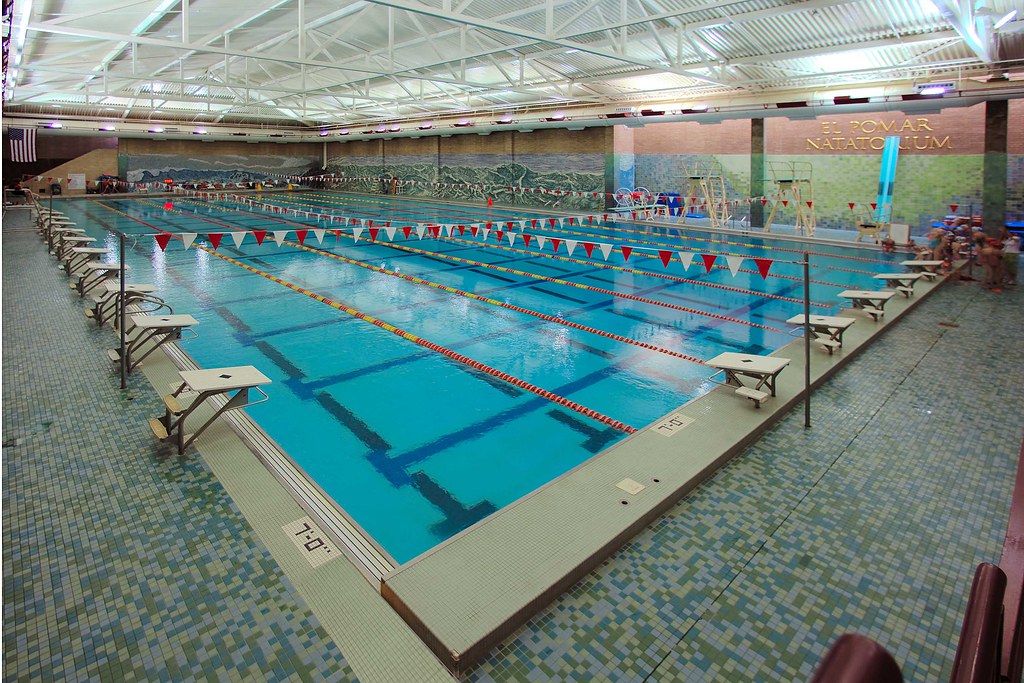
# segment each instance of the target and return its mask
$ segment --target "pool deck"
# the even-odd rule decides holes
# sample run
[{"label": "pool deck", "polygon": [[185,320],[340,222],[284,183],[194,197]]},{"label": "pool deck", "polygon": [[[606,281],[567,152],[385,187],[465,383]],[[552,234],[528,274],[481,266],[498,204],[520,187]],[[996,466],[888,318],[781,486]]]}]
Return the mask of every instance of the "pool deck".
[{"label": "pool deck", "polygon": [[[389,575],[383,588],[447,663],[460,665],[470,680],[805,680],[830,643],[847,629],[873,637],[894,652],[908,681],[948,678],[960,617],[976,562],[999,560],[1020,445],[1024,391],[1019,333],[1024,326],[1020,292],[989,293],[974,282],[919,286],[914,299],[894,298],[880,324],[861,313],[834,357],[812,348],[812,372],[831,376],[812,397],[812,430],[803,430],[801,340],[777,353],[794,361],[780,376],[779,395],[760,408],[723,389],[680,409],[695,421],[669,438],[645,429],[594,460]],[[181,458],[152,438],[145,420],[158,414],[174,368],[163,358],[121,392],[103,352],[114,338],[84,318],[81,304],[24,220],[26,211],[11,211],[4,217],[4,679],[203,680],[215,679],[413,681],[452,680],[446,669],[357,568],[342,558],[313,568],[281,529],[307,514],[225,424],[218,424]],[[627,477],[648,486],[635,496],[614,486]]]}]

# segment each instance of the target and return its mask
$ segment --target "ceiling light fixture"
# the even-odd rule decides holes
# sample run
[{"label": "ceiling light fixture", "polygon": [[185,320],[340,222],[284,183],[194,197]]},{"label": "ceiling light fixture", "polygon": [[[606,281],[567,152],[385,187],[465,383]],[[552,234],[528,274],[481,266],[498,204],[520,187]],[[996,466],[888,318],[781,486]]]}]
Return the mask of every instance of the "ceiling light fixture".
[{"label": "ceiling light fixture", "polygon": [[993,29],[997,30],[1009,22],[1014,19],[1018,12],[1018,9],[1013,9],[1008,13],[1000,19],[993,25]]}]

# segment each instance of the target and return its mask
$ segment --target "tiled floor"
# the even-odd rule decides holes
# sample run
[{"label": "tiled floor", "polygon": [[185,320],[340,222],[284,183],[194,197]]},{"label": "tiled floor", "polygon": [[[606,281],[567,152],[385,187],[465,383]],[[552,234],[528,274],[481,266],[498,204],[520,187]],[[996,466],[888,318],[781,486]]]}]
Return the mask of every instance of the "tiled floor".
[{"label": "tiled floor", "polygon": [[[468,677],[477,681],[805,681],[831,641],[849,629],[873,637],[893,651],[909,682],[948,678],[966,594],[977,562],[999,560],[1024,419],[1024,358],[1019,339],[1024,323],[1021,292],[988,293],[969,282],[944,287],[814,395],[813,428],[805,432],[800,409],[528,623]],[[158,457],[144,419],[159,412],[158,399],[140,376],[122,393],[102,351],[111,335],[83,324],[82,308],[32,232],[14,230],[25,214],[5,215],[3,238],[3,326],[4,680],[389,680],[387,666],[353,669],[199,456]],[[379,652],[381,662],[402,660],[403,652]]]}]

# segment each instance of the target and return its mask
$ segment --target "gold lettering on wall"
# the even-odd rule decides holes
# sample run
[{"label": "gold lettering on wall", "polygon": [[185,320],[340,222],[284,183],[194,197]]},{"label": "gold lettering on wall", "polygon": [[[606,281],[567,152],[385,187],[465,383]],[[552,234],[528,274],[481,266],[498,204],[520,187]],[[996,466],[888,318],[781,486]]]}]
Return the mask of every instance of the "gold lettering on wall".
[{"label": "gold lettering on wall", "polygon": [[952,150],[953,146],[949,135],[937,136],[928,118],[923,117],[907,118],[901,122],[895,119],[884,120],[880,119],[852,120],[847,122],[833,121],[820,121],[820,137],[806,138],[806,151],[879,151],[883,149],[886,137],[896,136],[900,138],[899,150]]}]

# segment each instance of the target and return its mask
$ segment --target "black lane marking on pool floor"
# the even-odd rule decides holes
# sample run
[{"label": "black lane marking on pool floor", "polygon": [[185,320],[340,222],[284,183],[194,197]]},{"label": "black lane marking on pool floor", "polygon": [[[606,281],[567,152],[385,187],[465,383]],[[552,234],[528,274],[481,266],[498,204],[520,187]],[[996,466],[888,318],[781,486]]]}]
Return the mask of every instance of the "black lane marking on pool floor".
[{"label": "black lane marking on pool floor", "polygon": [[552,297],[568,301],[582,305],[586,305],[590,302],[554,292],[554,291],[538,286],[531,286],[530,289]]},{"label": "black lane marking on pool floor", "polygon": [[465,529],[496,511],[497,507],[490,502],[485,500],[468,507],[463,504],[448,491],[439,485],[425,473],[420,470],[411,475],[411,483],[424,498],[444,514],[445,519],[432,525],[430,529],[439,540],[443,540]]},{"label": "black lane marking on pool floor", "polygon": [[317,392],[314,399],[342,425],[345,427],[373,453],[385,453],[393,447],[382,436],[340,403],[329,392]]},{"label": "black lane marking on pool floor", "polygon": [[609,427],[598,429],[580,420],[576,416],[561,410],[548,410],[547,415],[553,419],[564,424],[588,438],[581,446],[592,454],[596,454],[618,439],[621,435],[619,431]]}]

